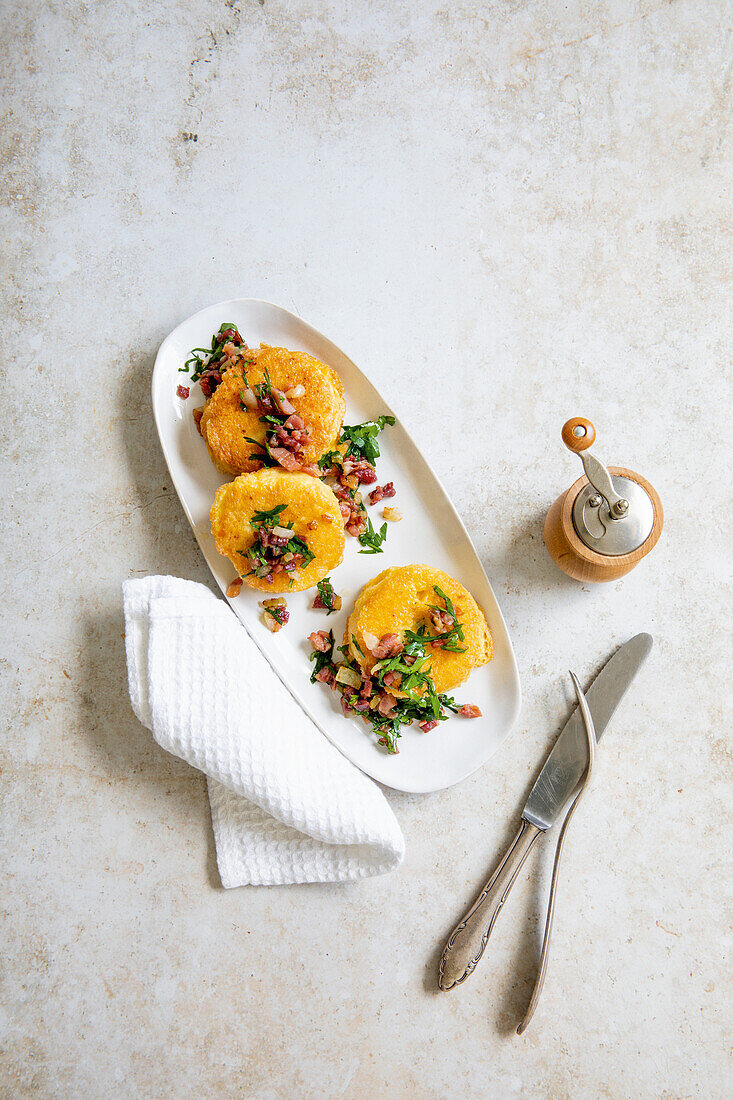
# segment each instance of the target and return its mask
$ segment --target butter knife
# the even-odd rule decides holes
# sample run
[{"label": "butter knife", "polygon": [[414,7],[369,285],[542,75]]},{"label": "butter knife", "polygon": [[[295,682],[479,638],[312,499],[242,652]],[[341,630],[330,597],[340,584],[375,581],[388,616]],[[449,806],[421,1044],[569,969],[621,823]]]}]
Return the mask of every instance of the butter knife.
[{"label": "butter knife", "polygon": [[[438,983],[441,990],[449,990],[463,982],[473,971],[481,958],[498,915],[535,841],[557,821],[582,778],[587,764],[587,741],[581,710],[577,706],[559,736],[543,767],[524,808],[519,829],[504,857],[474,903],[449,936],[440,960]],[[653,640],[648,633],[640,633],[619,648],[605,664],[586,693],[586,699],[592,715],[597,741],[602,736],[623,697],[652,648]]]}]

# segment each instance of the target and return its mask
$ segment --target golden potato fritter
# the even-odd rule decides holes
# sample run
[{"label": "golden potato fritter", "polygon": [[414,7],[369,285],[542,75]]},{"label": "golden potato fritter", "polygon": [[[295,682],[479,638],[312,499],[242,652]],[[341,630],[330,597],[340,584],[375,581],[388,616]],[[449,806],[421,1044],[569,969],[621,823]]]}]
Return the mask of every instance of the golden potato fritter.
[{"label": "golden potato fritter", "polygon": [[[348,645],[351,656],[367,676],[377,660],[370,651],[370,646],[386,635],[395,634],[402,640],[404,630],[416,631],[423,625],[431,635],[440,632],[431,624],[430,607],[445,608],[445,604],[435,591],[435,585],[450,598],[465,638],[455,644],[466,652],[460,653],[428,645],[427,651],[431,658],[432,678],[439,693],[450,691],[465,681],[473,669],[487,663],[494,657],[492,639],[483,613],[465,587],[442,571],[421,564],[386,569],[364,587],[347,622],[344,644]],[[400,695],[395,689],[391,694]]]},{"label": "golden potato fritter", "polygon": [[306,353],[265,345],[255,349],[246,349],[224,373],[222,382],[205,404],[199,427],[215,466],[223,473],[236,474],[258,470],[263,465],[258,446],[246,440],[245,435],[261,444],[265,439],[266,425],[260,422],[261,411],[242,407],[241,390],[264,382],[268,373],[274,388],[286,392],[302,385],[305,394],[290,399],[296,412],[310,429],[310,438],[304,448],[303,462],[316,463],[331,447],[339,434],[345,412],[344,390],[340,378],[330,367]]},{"label": "golden potato fritter", "polygon": [[[229,558],[247,585],[263,592],[278,593],[301,591],[313,587],[341,562],[345,542],[343,523],[337,500],[331,489],[318,479],[304,473],[289,473],[273,467],[242,475],[218,488],[210,514],[211,529],[218,552]],[[308,551],[315,556],[302,568],[278,572],[270,583],[267,578],[250,575],[254,563],[246,553],[253,544],[262,545],[255,513],[266,513],[285,505],[272,523],[276,528],[292,531],[292,535],[306,543]],[[285,556],[281,555],[271,559],[276,563],[286,561]]]}]

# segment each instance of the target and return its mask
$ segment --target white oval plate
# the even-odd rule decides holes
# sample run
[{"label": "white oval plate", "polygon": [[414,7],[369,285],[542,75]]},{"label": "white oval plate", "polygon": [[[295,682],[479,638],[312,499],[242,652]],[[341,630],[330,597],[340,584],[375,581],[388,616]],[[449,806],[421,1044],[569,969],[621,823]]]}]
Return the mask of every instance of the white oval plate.
[{"label": "white oval plate", "polygon": [[[361,554],[358,541],[347,536],[343,563],[332,574],[334,590],[344,598],[342,612],[328,616],[311,608],[315,590],[287,596],[291,621],[275,635],[263,625],[258,602],[263,595],[244,586],[240,595],[228,602],[291,694],[335,746],[359,768],[383,784],[402,791],[422,793],[443,789],[464,779],[485,763],[511,730],[520,710],[520,687],[515,657],[499,606],[467,532],[440,483],[399,421],[381,433],[378,484],[394,481],[397,493],[392,503],[402,511],[403,521],[390,524],[383,554]],[[311,684],[308,635],[316,629],[330,628],[341,645],[346,616],[362,586],[387,566],[422,562],[442,569],[462,582],[484,610],[493,637],[495,657],[487,666],[474,671],[468,682],[454,692],[457,701],[479,704],[484,717],[472,720],[453,717],[427,734],[415,726],[403,728],[398,755],[386,754],[365,722],[343,716],[337,695],[320,684]],[[189,376],[178,372],[193,347],[210,345],[212,335],[224,321],[235,323],[250,347],[264,343],[307,352],[333,367],[344,382],[347,402],[346,423],[360,423],[392,411],[365,376],[339,348],[297,316],[277,306],[255,299],[234,299],[205,308],[178,326],[163,342],[156,358],[152,382],[153,409],[161,443],[173,483],[206,560],[223,593],[236,574],[231,562],[217,553],[209,526],[209,511],[217,488],[226,480],[214,467],[191,414],[205,400],[197,383],[186,401],[176,396],[177,384],[191,385]],[[375,527],[382,525],[381,504],[368,508]]]}]

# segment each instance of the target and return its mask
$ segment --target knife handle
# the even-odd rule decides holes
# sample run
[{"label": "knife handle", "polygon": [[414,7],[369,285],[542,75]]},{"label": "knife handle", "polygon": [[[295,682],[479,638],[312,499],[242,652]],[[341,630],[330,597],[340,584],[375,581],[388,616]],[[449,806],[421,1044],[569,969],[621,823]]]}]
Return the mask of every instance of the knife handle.
[{"label": "knife handle", "polygon": [[447,941],[440,960],[438,984],[442,990],[448,990],[461,983],[473,972],[483,953],[497,917],[520,870],[541,830],[523,818],[520,828],[501,862],[470,909],[454,929]]}]

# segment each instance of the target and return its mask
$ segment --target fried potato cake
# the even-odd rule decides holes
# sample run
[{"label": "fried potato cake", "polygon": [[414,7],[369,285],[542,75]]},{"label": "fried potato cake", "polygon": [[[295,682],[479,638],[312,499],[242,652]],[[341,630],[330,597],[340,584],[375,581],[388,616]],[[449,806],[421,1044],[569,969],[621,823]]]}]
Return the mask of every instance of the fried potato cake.
[{"label": "fried potato cake", "polygon": [[[218,552],[229,558],[247,585],[262,592],[281,593],[300,591],[313,587],[341,562],[345,539],[342,519],[336,496],[321,480],[303,473],[289,473],[272,467],[241,475],[218,489],[210,513],[211,529]],[[252,570],[260,562],[270,564],[272,578],[252,575]],[[278,530],[305,544],[304,553],[299,543],[283,544],[288,538],[276,536]],[[287,553],[296,554],[296,566],[290,571],[286,570]],[[271,517],[263,522],[260,515],[268,513]],[[302,568],[297,560],[298,555],[305,560]],[[247,554],[251,547],[254,557]]]},{"label": "fried potato cake", "polygon": [[310,429],[310,438],[304,448],[303,460],[307,463],[317,462],[331,447],[340,432],[345,412],[344,388],[338,375],[328,366],[308,354],[263,344],[259,348],[246,350],[224,373],[222,382],[207,401],[198,426],[214,464],[222,473],[237,474],[257,470],[263,466],[258,446],[246,440],[246,436],[263,444],[267,426],[260,421],[261,412],[243,407],[240,395],[243,389],[265,382],[268,374],[274,388],[285,392],[301,386],[305,393],[290,399],[296,412]]},{"label": "fried potato cake", "polygon": [[431,674],[438,693],[450,691],[465,681],[473,669],[489,662],[493,656],[493,643],[484,615],[474,599],[464,586],[444,572],[425,565],[411,565],[387,569],[365,585],[347,622],[344,644],[348,646],[351,655],[367,677],[377,660],[370,650],[376,640],[393,633],[402,639],[404,630],[416,631],[423,625],[431,635],[438,632],[429,619],[431,606],[443,610],[446,605],[434,590],[437,586],[452,602],[458,622],[463,630],[464,640],[455,643],[466,652],[459,653],[429,645],[427,650],[431,658]]}]

